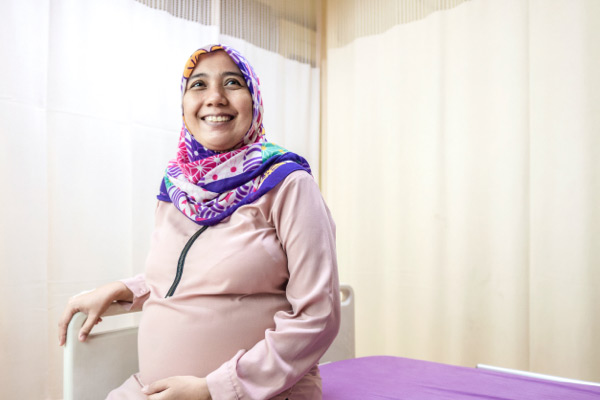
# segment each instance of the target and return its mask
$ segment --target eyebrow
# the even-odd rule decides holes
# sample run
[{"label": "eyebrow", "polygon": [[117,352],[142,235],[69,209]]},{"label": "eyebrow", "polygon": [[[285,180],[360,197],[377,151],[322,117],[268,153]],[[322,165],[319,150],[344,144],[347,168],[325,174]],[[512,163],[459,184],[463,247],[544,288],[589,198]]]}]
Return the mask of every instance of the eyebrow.
[{"label": "eyebrow", "polygon": [[[231,76],[235,76],[245,80],[243,75],[240,73],[233,71],[226,71],[222,73],[221,72],[221,77]],[[204,73],[199,73],[194,75],[193,75],[188,78],[188,82],[196,78],[204,78],[208,77],[208,74]]]}]

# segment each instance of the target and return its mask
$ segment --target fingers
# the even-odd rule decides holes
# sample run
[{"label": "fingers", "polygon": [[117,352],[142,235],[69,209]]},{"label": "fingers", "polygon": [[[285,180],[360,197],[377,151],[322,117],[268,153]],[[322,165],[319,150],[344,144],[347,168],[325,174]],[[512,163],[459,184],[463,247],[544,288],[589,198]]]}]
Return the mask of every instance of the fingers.
[{"label": "fingers", "polygon": [[68,325],[74,314],[80,310],[72,307],[67,307],[63,313],[59,321],[58,328],[59,326],[58,334],[59,338],[59,346],[65,345],[66,340],[66,336]]},{"label": "fingers", "polygon": [[150,395],[147,399],[150,400],[167,400],[169,399],[168,395],[166,391],[165,391]]},{"label": "fingers", "polygon": [[148,400],[165,400],[200,399],[206,400],[211,398],[210,393],[206,384],[206,379],[193,376],[175,376],[157,381],[142,388],[142,393],[148,395]]},{"label": "fingers", "polygon": [[[157,393],[159,393],[167,389],[168,389],[169,385],[170,378],[166,378],[153,382],[152,384],[144,386],[142,389],[142,392],[147,395],[151,395]],[[148,399],[160,399],[160,397],[151,397]]]},{"label": "fingers", "polygon": [[164,390],[166,391],[159,392],[148,396],[147,400],[166,400],[170,398],[169,394],[167,393],[170,391]]},{"label": "fingers", "polygon": [[86,340],[89,334],[89,333],[95,324],[96,325],[99,321],[99,316],[95,314],[90,313],[87,317],[87,318],[79,332],[78,340],[82,341],[82,342]]}]

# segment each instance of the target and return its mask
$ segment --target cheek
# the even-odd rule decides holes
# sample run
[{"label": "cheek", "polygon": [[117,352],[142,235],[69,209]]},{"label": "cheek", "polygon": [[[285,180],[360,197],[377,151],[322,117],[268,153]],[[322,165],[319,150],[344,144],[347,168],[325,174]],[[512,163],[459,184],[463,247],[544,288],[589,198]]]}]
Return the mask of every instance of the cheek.
[{"label": "cheek", "polygon": [[187,93],[183,98],[182,105],[184,116],[192,116],[196,113],[197,103],[193,97],[194,96],[187,96]]},{"label": "cheek", "polygon": [[252,122],[253,112],[253,106],[251,97],[249,98],[244,100],[242,107],[245,111],[244,117],[245,121],[246,124],[247,122],[248,127],[250,126]]},{"label": "cheek", "polygon": [[187,118],[189,114],[189,107],[188,103],[184,100],[182,103],[183,113],[184,117],[186,117]]},{"label": "cheek", "polygon": [[185,115],[186,115],[190,114],[191,110],[191,105],[190,107],[189,101],[184,101],[183,104],[183,111]]}]

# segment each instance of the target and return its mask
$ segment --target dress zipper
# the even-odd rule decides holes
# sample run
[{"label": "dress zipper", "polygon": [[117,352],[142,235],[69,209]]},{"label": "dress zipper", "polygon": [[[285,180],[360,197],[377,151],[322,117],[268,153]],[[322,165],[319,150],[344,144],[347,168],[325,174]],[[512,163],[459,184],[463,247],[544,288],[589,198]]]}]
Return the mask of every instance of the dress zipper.
[{"label": "dress zipper", "polygon": [[174,281],[171,286],[165,297],[165,298],[172,297],[180,281],[182,276],[185,259],[190,248],[194,242],[200,235],[203,232],[208,228],[208,224],[199,229],[188,241],[184,247],[181,253],[178,261],[176,275]]}]

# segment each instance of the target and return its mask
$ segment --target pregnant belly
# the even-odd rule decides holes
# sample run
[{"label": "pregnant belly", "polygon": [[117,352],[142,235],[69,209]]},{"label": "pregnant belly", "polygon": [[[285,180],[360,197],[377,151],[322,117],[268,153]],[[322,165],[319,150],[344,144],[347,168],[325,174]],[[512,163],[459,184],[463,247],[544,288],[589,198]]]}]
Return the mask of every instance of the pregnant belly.
[{"label": "pregnant belly", "polygon": [[204,377],[230,359],[240,350],[248,350],[265,337],[265,330],[274,328],[274,316],[277,311],[288,310],[290,306],[284,296],[266,295],[238,296],[227,296],[172,297],[168,299],[150,299],[145,303],[139,327],[138,347],[139,355],[140,379],[145,385],[163,378],[180,375],[190,375]]}]

